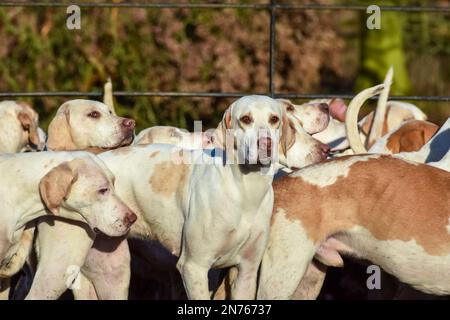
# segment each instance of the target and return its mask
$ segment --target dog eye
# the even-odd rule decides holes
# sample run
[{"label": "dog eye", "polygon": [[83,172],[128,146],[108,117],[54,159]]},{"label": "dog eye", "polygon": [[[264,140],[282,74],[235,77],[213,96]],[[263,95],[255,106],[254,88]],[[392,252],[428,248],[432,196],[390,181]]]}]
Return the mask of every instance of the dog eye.
[{"label": "dog eye", "polygon": [[107,188],[102,188],[98,190],[98,193],[102,195],[104,195],[108,193],[109,189]]},{"label": "dog eye", "polygon": [[270,125],[271,124],[275,124],[279,122],[279,117],[277,116],[271,116],[269,120]]},{"label": "dog eye", "polygon": [[250,124],[252,121],[251,117],[247,115],[244,116],[240,118],[241,119],[239,120],[245,124]]},{"label": "dog eye", "polygon": [[97,119],[98,118],[101,116],[100,112],[96,111],[93,111],[89,113],[88,116],[89,117]]}]

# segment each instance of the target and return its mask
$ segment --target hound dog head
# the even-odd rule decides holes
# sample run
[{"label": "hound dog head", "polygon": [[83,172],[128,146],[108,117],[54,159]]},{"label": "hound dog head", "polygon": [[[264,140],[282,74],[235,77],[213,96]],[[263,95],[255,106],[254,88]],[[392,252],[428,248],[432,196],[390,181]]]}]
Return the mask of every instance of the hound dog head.
[{"label": "hound dog head", "polygon": [[264,96],[253,95],[243,97],[234,102],[225,112],[223,119],[217,128],[214,143],[220,145],[227,150],[227,154],[230,149],[237,151],[237,159],[240,164],[257,164],[266,166],[278,161],[278,150],[284,153],[291,148],[295,141],[295,128],[288,118],[280,101]]},{"label": "hound dog head", "polygon": [[66,216],[72,212],[80,214],[85,222],[95,231],[97,229],[109,236],[120,236],[125,234],[136,220],[136,216],[122,201],[115,193],[112,174],[99,159],[95,159],[93,155],[86,155],[86,156],[62,163],[50,170],[41,180],[39,185],[40,195],[47,209],[52,213],[56,215]]},{"label": "hound dog head", "polygon": [[47,146],[49,150],[83,150],[93,148],[112,149],[130,144],[133,140],[135,124],[134,120],[117,116],[113,114],[106,104],[95,101],[78,99],[65,102],[59,109],[55,117],[49,125]]}]

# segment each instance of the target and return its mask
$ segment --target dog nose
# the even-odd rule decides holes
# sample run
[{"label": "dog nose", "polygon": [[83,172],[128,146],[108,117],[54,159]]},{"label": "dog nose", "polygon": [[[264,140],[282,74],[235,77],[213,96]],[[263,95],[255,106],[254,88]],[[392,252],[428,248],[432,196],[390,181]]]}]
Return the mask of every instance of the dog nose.
[{"label": "dog nose", "polygon": [[135,121],[131,119],[125,118],[122,122],[122,126],[127,127],[125,128],[133,129],[135,126]]},{"label": "dog nose", "polygon": [[137,218],[136,214],[132,213],[129,213],[125,218],[125,223],[129,225],[127,226],[131,226],[137,219]]},{"label": "dog nose", "polygon": [[264,149],[268,151],[270,154],[272,147],[272,139],[268,137],[266,137],[258,139],[257,144],[258,149]]},{"label": "dog nose", "polygon": [[320,111],[324,112],[325,113],[329,113],[329,105],[326,103],[320,103],[319,106]]}]

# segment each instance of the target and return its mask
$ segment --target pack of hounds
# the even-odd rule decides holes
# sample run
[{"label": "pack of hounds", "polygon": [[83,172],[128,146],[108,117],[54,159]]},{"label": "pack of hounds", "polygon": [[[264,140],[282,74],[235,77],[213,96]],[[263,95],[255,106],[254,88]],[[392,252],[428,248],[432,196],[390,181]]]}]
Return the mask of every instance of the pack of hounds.
[{"label": "pack of hounds", "polygon": [[[344,267],[344,258],[379,266],[398,281],[391,299],[406,285],[423,293],[444,296],[450,293],[450,119],[441,127],[427,121],[427,115],[410,103],[387,100],[394,72],[390,69],[383,84],[361,91],[348,105],[341,99],[315,100],[299,105],[287,100],[254,95],[237,99],[225,110],[222,120],[214,130],[190,133],[174,127],[157,126],[146,129],[135,136],[135,120],[118,116],[114,110],[111,82],[106,83],[104,101],[70,100],[61,105],[45,133],[39,126],[37,113],[27,104],[14,101],[0,101],[0,299],[58,299],[70,292],[78,299],[317,299],[323,285],[328,267]],[[379,99],[375,110],[358,122],[358,113],[365,102],[376,95]],[[205,163],[174,161],[174,156],[197,155],[211,159]]]}]

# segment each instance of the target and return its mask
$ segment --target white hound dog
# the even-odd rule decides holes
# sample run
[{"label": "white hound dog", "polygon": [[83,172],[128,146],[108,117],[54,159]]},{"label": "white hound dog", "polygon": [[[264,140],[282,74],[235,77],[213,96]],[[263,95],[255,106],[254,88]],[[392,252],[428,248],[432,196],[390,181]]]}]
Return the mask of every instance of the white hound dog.
[{"label": "white hound dog", "polygon": [[[0,155],[0,170],[2,174],[2,179],[0,185],[0,278],[7,279],[20,269],[26,259],[29,248],[20,246],[20,240],[23,236],[32,238],[32,227],[23,232],[28,223],[42,217],[51,216],[59,219],[63,218],[72,221],[85,223],[90,229],[98,230],[110,236],[119,236],[125,234],[136,219],[136,215],[121,201],[115,193],[112,183],[113,178],[110,172],[101,161],[91,154],[82,152],[74,153],[60,152],[44,152],[29,154],[14,154]],[[53,276],[50,274],[45,274],[45,279]],[[65,246],[65,241],[60,239]]]}]

